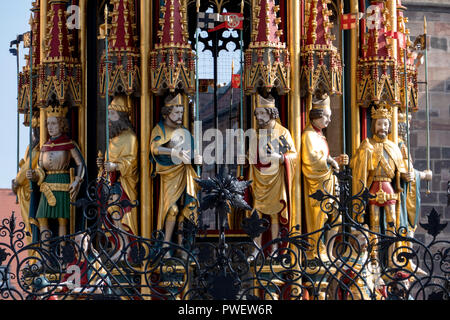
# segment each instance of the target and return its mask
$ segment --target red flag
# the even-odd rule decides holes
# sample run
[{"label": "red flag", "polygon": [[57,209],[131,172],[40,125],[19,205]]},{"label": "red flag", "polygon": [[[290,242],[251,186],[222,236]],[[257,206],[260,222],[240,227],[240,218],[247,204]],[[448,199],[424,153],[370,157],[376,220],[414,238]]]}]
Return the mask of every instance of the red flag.
[{"label": "red flag", "polygon": [[240,88],[241,75],[239,74],[233,74],[232,77],[232,88]]},{"label": "red flag", "polygon": [[350,14],[342,14],[341,17],[341,30],[348,30],[356,28],[357,17],[356,14],[348,13]]},{"label": "red flag", "polygon": [[345,30],[354,29],[356,26],[356,14],[351,14],[351,13],[349,14],[342,14],[341,17],[341,30]]},{"label": "red flag", "polygon": [[243,14],[239,13],[224,13],[220,15],[220,21],[224,22],[220,24],[213,28],[208,30],[208,32],[213,32],[223,28],[234,29],[243,29],[243,21],[244,19]]},{"label": "red flag", "polygon": [[226,27],[226,22],[224,22],[211,29],[208,29],[208,32],[212,32],[216,31],[220,29],[222,29]]},{"label": "red flag", "polygon": [[226,28],[233,29],[243,29],[243,21],[244,19],[243,14],[239,13],[223,13],[222,15],[226,24]]},{"label": "red flag", "polygon": [[392,39],[397,39],[399,43],[399,47],[403,49],[406,49],[406,38],[405,34],[401,32],[397,32],[389,31],[390,32],[386,32],[385,35],[388,36],[392,37]]}]

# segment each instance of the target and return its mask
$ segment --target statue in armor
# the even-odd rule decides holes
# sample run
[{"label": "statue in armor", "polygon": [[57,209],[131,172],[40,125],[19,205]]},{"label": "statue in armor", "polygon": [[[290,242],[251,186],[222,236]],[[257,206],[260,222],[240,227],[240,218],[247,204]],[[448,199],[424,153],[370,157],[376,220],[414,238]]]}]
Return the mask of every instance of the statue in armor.
[{"label": "statue in armor", "polygon": [[[26,175],[29,180],[36,182],[39,187],[41,192],[41,196],[36,214],[42,239],[43,235],[50,230],[49,225],[49,219],[58,219],[58,235],[63,236],[67,234],[67,228],[72,217],[71,212],[70,202],[74,202],[79,191],[85,174],[85,167],[83,158],[75,142],[70,139],[67,135],[69,127],[66,117],[68,108],[60,106],[50,106],[46,109],[47,117],[47,127],[50,139],[41,146],[37,169],[32,170],[28,170]],[[76,170],[70,169],[70,163],[72,159],[75,163]]]},{"label": "statue in armor", "polygon": [[[409,182],[413,181],[413,173],[407,172],[401,151],[398,145],[388,139],[388,135],[391,131],[391,113],[388,106],[380,105],[379,107],[373,106],[372,113],[372,137],[368,138],[363,141],[353,157],[351,163],[351,167],[353,171],[353,193],[357,192],[361,187],[361,182],[375,198],[370,199],[369,204],[369,226],[371,231],[375,233],[381,233],[381,214],[380,210],[383,209],[386,224],[384,228],[386,234],[393,235],[399,226],[400,201],[401,185],[402,180]],[[372,250],[373,263],[377,262],[376,250]],[[392,252],[393,248],[391,247],[388,253],[389,261],[392,262]],[[375,245],[377,242],[377,236],[375,236]]]}]

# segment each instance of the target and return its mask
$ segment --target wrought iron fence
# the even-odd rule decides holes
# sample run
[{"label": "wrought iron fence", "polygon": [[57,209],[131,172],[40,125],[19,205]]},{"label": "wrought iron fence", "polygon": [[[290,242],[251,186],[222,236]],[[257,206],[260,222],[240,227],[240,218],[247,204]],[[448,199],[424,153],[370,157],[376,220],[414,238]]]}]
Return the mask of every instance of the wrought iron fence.
[{"label": "wrought iron fence", "polygon": [[[86,198],[77,202],[77,206],[82,208],[87,228],[77,233],[62,237],[54,237],[50,234],[41,234],[39,243],[25,244],[26,231],[23,223],[17,224],[14,214],[0,223],[0,299],[31,300],[142,300],[205,299],[224,300],[305,300],[309,299],[342,300],[448,299],[450,270],[449,241],[439,239],[438,235],[446,225],[441,223],[439,216],[434,210],[428,215],[428,222],[421,224],[433,238],[428,245],[408,236],[401,228],[392,233],[375,233],[361,222],[370,195],[366,188],[351,196],[351,173],[347,168],[338,174],[339,192],[337,196],[320,191],[311,196],[320,202],[322,210],[329,218],[323,229],[309,234],[302,234],[298,226],[280,232],[280,236],[259,248],[254,239],[268,229],[269,222],[254,212],[242,221],[242,228],[247,234],[246,238],[237,242],[226,238],[224,222],[232,207],[251,210],[242,197],[250,182],[239,181],[222,170],[216,178],[197,181],[208,195],[203,199],[199,211],[214,207],[219,217],[219,234],[216,241],[206,241],[205,230],[194,217],[184,222],[182,230],[184,242],[180,245],[165,241],[162,231],[155,231],[151,238],[145,238],[126,232],[120,223],[125,208],[139,205],[128,201],[112,200],[110,186],[102,180],[91,183],[86,193]],[[319,243],[314,243],[312,237],[317,232],[320,240],[326,239],[326,257],[310,258],[312,252],[319,249]]]}]

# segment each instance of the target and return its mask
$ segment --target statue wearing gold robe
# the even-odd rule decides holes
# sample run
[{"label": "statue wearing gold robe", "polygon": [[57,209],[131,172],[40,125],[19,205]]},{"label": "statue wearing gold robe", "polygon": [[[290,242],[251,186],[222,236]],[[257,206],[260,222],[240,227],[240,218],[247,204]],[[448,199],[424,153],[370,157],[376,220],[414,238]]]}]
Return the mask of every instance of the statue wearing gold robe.
[{"label": "statue wearing gold robe", "polygon": [[[124,95],[116,95],[108,108],[109,116],[110,142],[109,140],[109,161],[103,164],[103,159],[98,159],[97,164],[100,167],[104,166],[109,175],[109,179],[111,186],[111,193],[116,195],[120,199],[113,200],[127,200],[134,202],[138,199],[137,184],[139,179],[138,168],[138,140],[131,123],[129,117],[131,113],[131,109],[128,102],[128,98]],[[139,234],[137,219],[137,208],[128,207],[124,209],[124,213],[121,223],[135,235]]]},{"label": "statue wearing gold robe", "polygon": [[[323,262],[329,260],[323,239],[319,239],[323,232],[315,232],[322,229],[328,217],[326,213],[322,211],[321,203],[309,196],[321,190],[334,196],[337,184],[337,179],[333,173],[333,170],[339,171],[339,165],[344,165],[348,164],[348,156],[343,154],[338,157],[334,158],[330,156],[328,144],[326,138],[321,131],[329,125],[331,117],[330,98],[327,96],[313,100],[312,109],[309,114],[310,122],[302,134],[302,169],[304,185],[304,195],[306,226],[306,233],[315,233],[310,236],[311,240],[312,250],[309,255],[310,260],[319,256]],[[329,256],[332,257],[332,252],[334,241],[330,245],[330,252]]]},{"label": "statue wearing gold robe", "polygon": [[[270,216],[271,222],[271,232],[272,240],[278,238],[278,234],[280,229],[280,224],[289,228],[291,209],[291,190],[293,179],[295,172],[295,162],[298,155],[292,138],[289,130],[277,122],[278,116],[278,111],[275,105],[275,100],[271,97],[266,99],[258,95],[255,111],[255,115],[258,126],[257,141],[257,147],[250,145],[249,157],[250,163],[248,180],[252,181],[251,188],[251,193],[253,200],[253,207],[260,215],[264,214]],[[261,236],[254,241],[261,247]],[[272,253],[278,249],[275,243],[272,248]]]},{"label": "statue wearing gold robe", "polygon": [[[188,130],[182,127],[182,123],[184,111],[183,101],[181,94],[174,97],[169,97],[161,111],[163,119],[154,127],[151,134],[150,155],[150,159],[152,166],[152,176],[160,178],[158,215],[157,218],[157,230],[165,230],[165,237],[164,241],[171,241],[172,235],[177,222],[180,229],[181,223],[184,219],[196,219],[198,205],[197,198],[198,187],[194,179],[198,177],[192,165],[193,145],[192,136]],[[182,239],[179,233],[178,243],[181,244]]]},{"label": "statue wearing gold robe", "polygon": [[[26,178],[26,173],[30,168],[30,146],[27,146],[24,157],[19,163],[19,170],[15,178],[12,182],[12,190],[17,196],[21,211],[21,215],[24,223],[25,223],[25,230],[30,233],[31,236],[27,236],[28,243],[31,243],[32,238],[37,241],[37,234],[32,233],[38,233],[39,228],[39,224],[36,219],[34,214],[30,213],[30,204],[32,193],[30,186],[30,181]],[[35,144],[32,151],[31,158],[32,160],[31,169],[36,169],[38,163],[40,151],[39,140],[39,119],[34,117],[32,121],[33,139],[33,144]]]}]

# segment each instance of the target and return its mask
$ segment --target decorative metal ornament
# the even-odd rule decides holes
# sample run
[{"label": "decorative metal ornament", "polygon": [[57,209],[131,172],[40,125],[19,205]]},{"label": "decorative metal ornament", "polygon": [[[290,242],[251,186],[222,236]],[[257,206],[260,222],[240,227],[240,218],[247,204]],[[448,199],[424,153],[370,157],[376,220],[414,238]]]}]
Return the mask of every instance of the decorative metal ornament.
[{"label": "decorative metal ornament", "polygon": [[[366,187],[351,197],[351,171],[346,167],[337,174],[340,189],[337,197],[321,190],[311,195],[330,219],[323,228],[314,232],[324,237],[329,229],[338,228],[336,249],[327,247],[327,254],[335,253],[331,261],[308,260],[307,252],[318,248],[310,245],[312,233],[303,235],[297,226],[258,248],[251,241],[227,242],[223,229],[217,243],[202,241],[201,227],[196,220],[189,219],[183,223],[183,235],[185,240],[181,246],[171,242],[165,242],[161,231],[155,231],[150,239],[131,234],[114,225],[123,217],[125,207],[139,205],[125,200],[111,201],[111,196],[116,193],[102,177],[90,184],[83,198],[75,203],[82,209],[87,228],[69,236],[44,238],[37,243],[25,244],[25,224],[17,222],[14,214],[0,223],[0,278],[2,282],[0,289],[0,299],[27,300],[140,300],[148,299],[167,300],[225,300],[401,300],[448,299],[450,288],[448,278],[449,240],[435,241],[447,224],[440,221],[440,216],[433,210],[421,225],[434,238],[428,246],[415,239],[407,237],[401,227],[390,235],[374,233],[358,222],[365,214],[365,207],[371,195]],[[241,196],[250,182],[239,181],[222,171],[215,179],[198,180],[209,197],[204,199],[203,208],[216,208],[226,214],[230,205],[250,209]],[[254,214],[243,221],[250,238],[256,237],[267,228],[267,223]],[[371,252],[381,253],[387,252],[394,247],[392,255],[396,265],[383,264],[374,267]],[[285,243],[271,256],[263,253],[275,243]],[[73,270],[80,270],[79,285],[74,283]],[[118,245],[124,237],[130,240],[123,248]],[[376,245],[370,240],[375,236],[381,237]],[[249,261],[249,255],[258,252],[256,259]],[[166,255],[177,250],[181,255]],[[408,241],[415,246],[404,246]],[[18,280],[13,285],[9,279]]]}]

